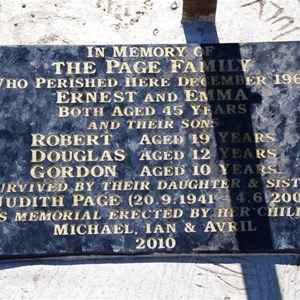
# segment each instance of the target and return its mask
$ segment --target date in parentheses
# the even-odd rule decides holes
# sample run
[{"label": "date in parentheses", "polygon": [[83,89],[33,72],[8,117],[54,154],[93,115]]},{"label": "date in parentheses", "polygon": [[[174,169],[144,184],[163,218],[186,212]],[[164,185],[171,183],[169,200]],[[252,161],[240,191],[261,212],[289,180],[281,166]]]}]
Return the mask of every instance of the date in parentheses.
[{"label": "date in parentheses", "polygon": [[128,200],[129,206],[131,207],[147,205],[153,205],[155,200],[153,196],[149,194],[144,195],[140,194],[130,194]]}]

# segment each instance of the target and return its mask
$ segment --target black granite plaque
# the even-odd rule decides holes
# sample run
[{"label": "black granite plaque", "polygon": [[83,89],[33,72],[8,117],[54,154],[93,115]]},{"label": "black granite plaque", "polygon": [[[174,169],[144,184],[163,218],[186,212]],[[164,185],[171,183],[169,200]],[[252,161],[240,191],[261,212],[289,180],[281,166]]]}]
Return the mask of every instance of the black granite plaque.
[{"label": "black granite plaque", "polygon": [[16,257],[91,254],[112,255],[166,253],[180,254],[244,252],[300,252],[300,185],[299,42],[282,43],[189,45],[69,46],[0,47],[0,114],[1,118],[0,127],[0,206],[1,258]]}]

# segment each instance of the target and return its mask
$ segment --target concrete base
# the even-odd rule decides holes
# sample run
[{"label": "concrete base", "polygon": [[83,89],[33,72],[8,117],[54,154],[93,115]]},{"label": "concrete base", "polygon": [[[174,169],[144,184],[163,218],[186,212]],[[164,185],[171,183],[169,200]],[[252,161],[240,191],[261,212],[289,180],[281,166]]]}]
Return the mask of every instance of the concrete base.
[{"label": "concrete base", "polygon": [[299,299],[300,293],[300,257],[295,255],[252,255],[217,257],[209,255],[205,257],[157,258],[125,258],[107,259],[91,258],[87,259],[77,258],[68,259],[30,260],[19,262],[1,262],[1,294],[3,299],[144,299],[199,299],[208,300],[212,299],[229,300],[251,299],[256,300],[279,300],[284,299],[288,300]]},{"label": "concrete base", "polygon": [[[174,43],[185,43],[188,39],[185,29],[181,22],[183,6],[183,0],[90,0],[83,2],[79,0],[62,0],[58,1],[40,0],[13,0],[11,1],[1,1],[0,16],[1,35],[0,40],[0,45],[31,44],[91,44]],[[202,42],[209,42],[217,38],[221,42],[250,42],[298,40],[300,35],[300,6],[298,0],[218,0],[217,12],[215,17],[216,27],[212,30],[211,24],[206,22],[207,18],[200,20],[190,33],[195,41]],[[209,20],[213,19],[213,15]]]}]

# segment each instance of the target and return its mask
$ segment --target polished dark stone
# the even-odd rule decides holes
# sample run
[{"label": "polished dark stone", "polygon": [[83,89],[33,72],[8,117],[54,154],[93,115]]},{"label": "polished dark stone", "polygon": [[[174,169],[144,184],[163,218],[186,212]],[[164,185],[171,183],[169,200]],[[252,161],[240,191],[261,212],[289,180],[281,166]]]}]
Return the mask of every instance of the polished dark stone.
[{"label": "polished dark stone", "polygon": [[[117,255],[163,253],[183,254],[245,252],[300,252],[300,218],[300,172],[299,55],[299,42],[282,43],[234,44],[210,45],[215,48],[210,55],[203,58],[209,66],[209,60],[216,60],[216,71],[194,72],[191,64],[185,73],[171,73],[171,60],[178,59],[183,67],[189,59],[197,67],[201,58],[193,56],[193,49],[198,45],[177,45],[185,48],[184,57],[135,57],[113,58],[112,46],[106,46],[106,57],[87,58],[87,48],[83,46],[60,46],[0,47],[0,78],[28,80],[28,88],[5,88],[6,80],[1,81],[0,94],[0,237],[0,254],[1,258],[90,254]],[[60,104],[71,108],[104,106],[104,116],[58,117],[57,91],[82,92],[117,92],[136,91],[135,103],[119,102],[89,103],[77,103]],[[32,162],[32,150],[39,149],[44,151],[66,150],[94,151],[93,158],[107,150],[111,153],[123,148],[127,158],[121,161],[83,162]],[[96,165],[116,165],[116,175],[96,178],[89,175],[82,178],[48,178],[33,179],[30,175],[30,168],[39,164],[47,168],[54,166],[83,166],[90,168]],[[85,146],[32,147],[32,134],[102,134],[107,132],[111,134],[110,145]],[[38,77],[50,78],[113,77],[119,81],[116,87],[80,88],[35,88]],[[106,58],[127,62],[131,69],[136,61],[159,61],[161,73],[144,74],[124,73],[105,74]],[[177,85],[177,76],[193,76],[208,80],[206,88],[213,95],[210,101],[185,101],[187,89],[195,90],[194,95],[204,86],[181,87]],[[97,70],[95,74],[56,75],[52,63],[59,62],[95,62]],[[123,191],[103,190],[103,182],[113,180],[140,180],[149,181],[149,190]],[[19,201],[23,197],[64,196],[64,207],[51,207],[51,201],[44,207],[31,205],[27,207],[14,206],[14,200]],[[125,87],[126,77],[170,78],[170,86],[158,87]],[[153,167],[180,166],[186,171],[182,176],[139,176],[144,164]],[[184,141],[179,144],[138,144],[143,134],[181,135]],[[39,191],[36,184],[29,193],[30,184],[23,193],[8,183],[35,183],[60,182],[68,186],[67,191],[59,192],[45,190]],[[173,128],[157,129],[129,129],[127,120],[172,120]],[[164,161],[140,160],[141,153],[145,150],[175,150],[185,155],[177,160],[168,160],[167,153]],[[156,114],[149,116],[110,116],[117,105],[122,109],[126,106],[154,107]],[[173,102],[144,102],[145,95],[149,93],[176,93],[178,100]],[[89,205],[100,195],[118,195],[121,204],[115,206]],[[114,224],[116,232],[126,230],[129,234],[86,234],[87,224],[97,225],[100,232],[105,224],[112,230]],[[86,129],[92,120],[97,124],[102,120],[116,120],[121,126],[117,129]],[[193,180],[194,185],[187,189],[174,189],[174,184],[167,189],[158,189],[158,181],[176,182]],[[94,181],[91,191],[75,191],[76,182]],[[207,145],[202,134],[203,143],[192,144],[192,134],[208,133],[210,139]],[[86,206],[75,206],[71,204],[75,193],[85,196]],[[121,220],[108,219],[114,209],[128,210]],[[68,224],[68,234],[54,235],[54,226],[62,226]],[[261,84],[245,84],[245,77],[251,82],[250,76],[263,76]],[[200,181],[208,180],[209,188],[195,190],[195,184]],[[39,216],[52,210],[51,220],[33,221]],[[171,105],[179,115],[166,116],[166,105]],[[200,122],[216,126],[193,128],[185,128],[182,124],[190,124],[196,127]],[[250,59],[245,72],[240,67],[240,59]],[[193,174],[194,164],[198,164],[204,174],[200,175]],[[199,115],[195,115],[191,105],[201,105]],[[130,207],[129,195],[135,195],[135,206]],[[81,216],[85,210],[85,220],[70,220],[76,216]],[[213,204],[200,202],[210,200],[211,194],[214,200]],[[229,166],[226,175],[220,165]],[[135,217],[144,210],[144,219]],[[193,151],[203,159],[193,159]],[[88,220],[88,211],[92,217],[96,216],[95,220]],[[234,84],[227,80],[233,75]],[[219,80],[223,80],[225,85],[219,86]],[[222,100],[232,96],[233,100]],[[16,215],[20,216],[20,220],[16,222]],[[177,218],[175,213],[184,214]],[[227,68],[232,62],[232,70]],[[147,47],[160,47],[155,44]],[[146,233],[147,228],[154,232]]]}]

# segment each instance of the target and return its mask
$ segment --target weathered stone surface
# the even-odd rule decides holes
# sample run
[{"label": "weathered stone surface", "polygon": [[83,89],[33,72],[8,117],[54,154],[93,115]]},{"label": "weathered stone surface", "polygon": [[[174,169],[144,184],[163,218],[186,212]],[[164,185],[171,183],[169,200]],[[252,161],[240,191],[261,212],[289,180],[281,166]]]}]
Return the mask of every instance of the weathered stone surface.
[{"label": "weathered stone surface", "polygon": [[[128,46],[121,55],[116,55],[118,47],[106,46],[98,48],[106,54],[96,58],[95,48],[83,46],[19,47],[1,49],[2,90],[1,97],[2,116],[0,153],[1,159],[1,252],[2,257],[21,256],[91,254],[116,254],[232,252],[299,252],[299,176],[298,172],[299,126],[298,120],[299,78],[299,57],[298,42],[240,45],[236,44],[218,45]],[[116,126],[98,127],[101,120],[114,121]],[[89,87],[91,78],[101,78],[98,87]],[[155,78],[158,86],[149,87],[147,76]],[[137,64],[142,50],[146,53],[154,52]],[[138,87],[131,84],[142,77],[147,78]],[[50,182],[60,184],[53,189],[43,185]],[[139,181],[135,188],[125,186],[133,181]],[[92,183],[91,187],[80,188],[86,182]],[[120,209],[126,210],[125,215],[121,216]],[[140,120],[149,121],[141,126]],[[13,78],[19,88],[15,90]],[[115,81],[102,81],[112,77]],[[155,61],[155,67],[149,63]]]},{"label": "weathered stone surface", "polygon": [[202,22],[208,18],[201,18],[196,24],[182,25],[183,0],[146,0],[111,0],[91,1],[89,5],[83,5],[81,0],[62,0],[58,2],[46,0],[37,1],[33,0],[15,0],[13,1],[1,1],[0,14],[0,24],[1,28],[0,45],[6,45],[33,44],[31,45],[56,44],[66,45],[112,44],[153,43],[171,43],[169,44],[192,42],[219,42],[227,43],[238,42],[297,41],[300,35],[299,0],[269,0],[263,1],[241,0],[218,0],[214,27],[210,22]]},{"label": "weathered stone surface", "polygon": [[1,284],[3,298],[8,299],[22,298],[45,299],[80,299],[84,298],[93,299],[99,299],[99,297],[106,299],[195,299],[251,299],[272,299],[297,300],[299,295],[299,257],[292,255],[286,256],[280,255],[217,257],[211,255],[195,258],[171,258],[167,259],[143,258],[138,257],[113,259],[106,258],[102,259],[96,258],[84,259],[77,257],[71,260],[62,259],[18,261],[1,262],[2,269],[0,271],[2,277]]}]

